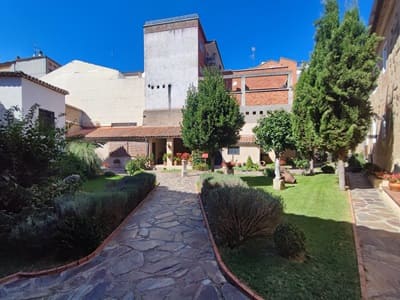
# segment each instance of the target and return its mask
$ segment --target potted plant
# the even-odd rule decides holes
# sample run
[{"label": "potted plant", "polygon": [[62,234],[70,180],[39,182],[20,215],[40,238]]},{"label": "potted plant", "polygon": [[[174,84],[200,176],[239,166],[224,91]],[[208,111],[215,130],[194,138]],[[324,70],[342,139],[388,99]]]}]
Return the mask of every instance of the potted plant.
[{"label": "potted plant", "polygon": [[164,153],[162,157],[163,163],[165,166],[167,164],[168,154],[166,153]]},{"label": "potted plant", "polygon": [[386,174],[385,177],[389,182],[389,189],[396,192],[400,192],[400,173],[397,173],[393,174]]}]

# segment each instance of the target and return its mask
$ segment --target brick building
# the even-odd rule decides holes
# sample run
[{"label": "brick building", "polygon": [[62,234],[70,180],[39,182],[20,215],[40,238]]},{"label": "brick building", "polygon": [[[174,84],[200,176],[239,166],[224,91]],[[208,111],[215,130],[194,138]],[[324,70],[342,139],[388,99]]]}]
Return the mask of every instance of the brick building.
[{"label": "brick building", "polygon": [[245,124],[241,132],[241,137],[237,146],[222,149],[223,158],[227,161],[231,160],[245,163],[249,155],[253,161],[268,160],[255,143],[255,138],[252,130],[256,125],[258,120],[266,115],[267,111],[272,111],[281,109],[290,111],[292,106],[294,94],[294,87],[297,81],[298,73],[297,63],[291,59],[282,58],[278,61],[269,61],[261,63],[259,66],[253,68],[236,70],[224,71],[225,82],[228,89],[236,99],[241,111],[245,117]]}]

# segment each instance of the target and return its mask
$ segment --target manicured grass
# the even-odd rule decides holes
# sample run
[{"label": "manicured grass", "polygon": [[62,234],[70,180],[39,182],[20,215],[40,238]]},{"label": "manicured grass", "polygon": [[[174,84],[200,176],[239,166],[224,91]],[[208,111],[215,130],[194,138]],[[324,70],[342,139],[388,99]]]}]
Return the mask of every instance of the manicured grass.
[{"label": "manicured grass", "polygon": [[117,175],[110,177],[100,176],[96,178],[85,181],[82,186],[82,190],[86,192],[94,192],[103,191],[107,190],[107,185],[119,180],[123,178],[125,176],[121,175]]},{"label": "manicured grass", "polygon": [[336,176],[328,174],[320,174],[315,176],[296,176],[299,184],[289,185],[282,191],[273,191],[272,186],[272,179],[263,176],[253,177],[242,177],[250,186],[262,189],[282,196],[285,204],[285,220],[294,224],[305,232],[307,239],[307,249],[309,257],[304,263],[292,262],[277,255],[271,241],[265,239],[253,240],[237,250],[221,249],[224,261],[235,274],[266,299],[360,299],[359,280],[354,246],[350,212],[346,193],[338,191]]}]

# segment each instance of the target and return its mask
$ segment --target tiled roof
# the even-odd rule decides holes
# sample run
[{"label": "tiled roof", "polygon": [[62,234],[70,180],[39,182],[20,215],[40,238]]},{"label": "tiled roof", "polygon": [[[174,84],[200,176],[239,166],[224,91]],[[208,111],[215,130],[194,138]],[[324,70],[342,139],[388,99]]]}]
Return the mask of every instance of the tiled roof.
[{"label": "tiled roof", "polygon": [[239,140],[238,143],[241,144],[254,144],[255,142],[255,136],[253,135],[241,135]]},{"label": "tiled roof", "polygon": [[98,140],[134,140],[153,137],[156,138],[166,138],[181,137],[181,127],[162,127],[139,126],[137,127],[101,127],[89,129],[83,129],[70,135],[66,135],[69,137],[73,137],[82,136],[87,139]]},{"label": "tiled roof", "polygon": [[19,71],[14,72],[10,71],[0,71],[0,77],[14,77],[23,78],[30,81],[47,88],[64,95],[70,94],[65,90],[55,86],[43,81],[38,79],[35,77],[28,75],[23,72]]},{"label": "tiled roof", "polygon": [[[135,127],[100,127],[80,130],[71,134],[67,134],[68,137],[83,137],[87,139],[94,140],[106,140],[113,141],[132,140],[138,140],[146,138],[181,138],[181,128],[176,126],[162,126],[158,127],[146,126],[139,126]],[[255,144],[255,135],[241,135],[238,144]]]}]

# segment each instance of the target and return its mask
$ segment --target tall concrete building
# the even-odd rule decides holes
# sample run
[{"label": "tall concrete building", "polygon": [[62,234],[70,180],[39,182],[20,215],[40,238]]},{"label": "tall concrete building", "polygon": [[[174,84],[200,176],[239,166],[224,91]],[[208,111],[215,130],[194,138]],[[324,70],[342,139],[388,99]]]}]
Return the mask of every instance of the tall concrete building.
[{"label": "tall concrete building", "polygon": [[213,41],[208,41],[201,25],[197,14],[145,22],[144,28],[144,62],[145,84],[145,107],[143,124],[151,126],[179,126],[181,119],[181,110],[184,105],[188,90],[190,86],[197,87],[200,76],[204,67],[212,65],[222,70],[223,66],[217,43]]}]

